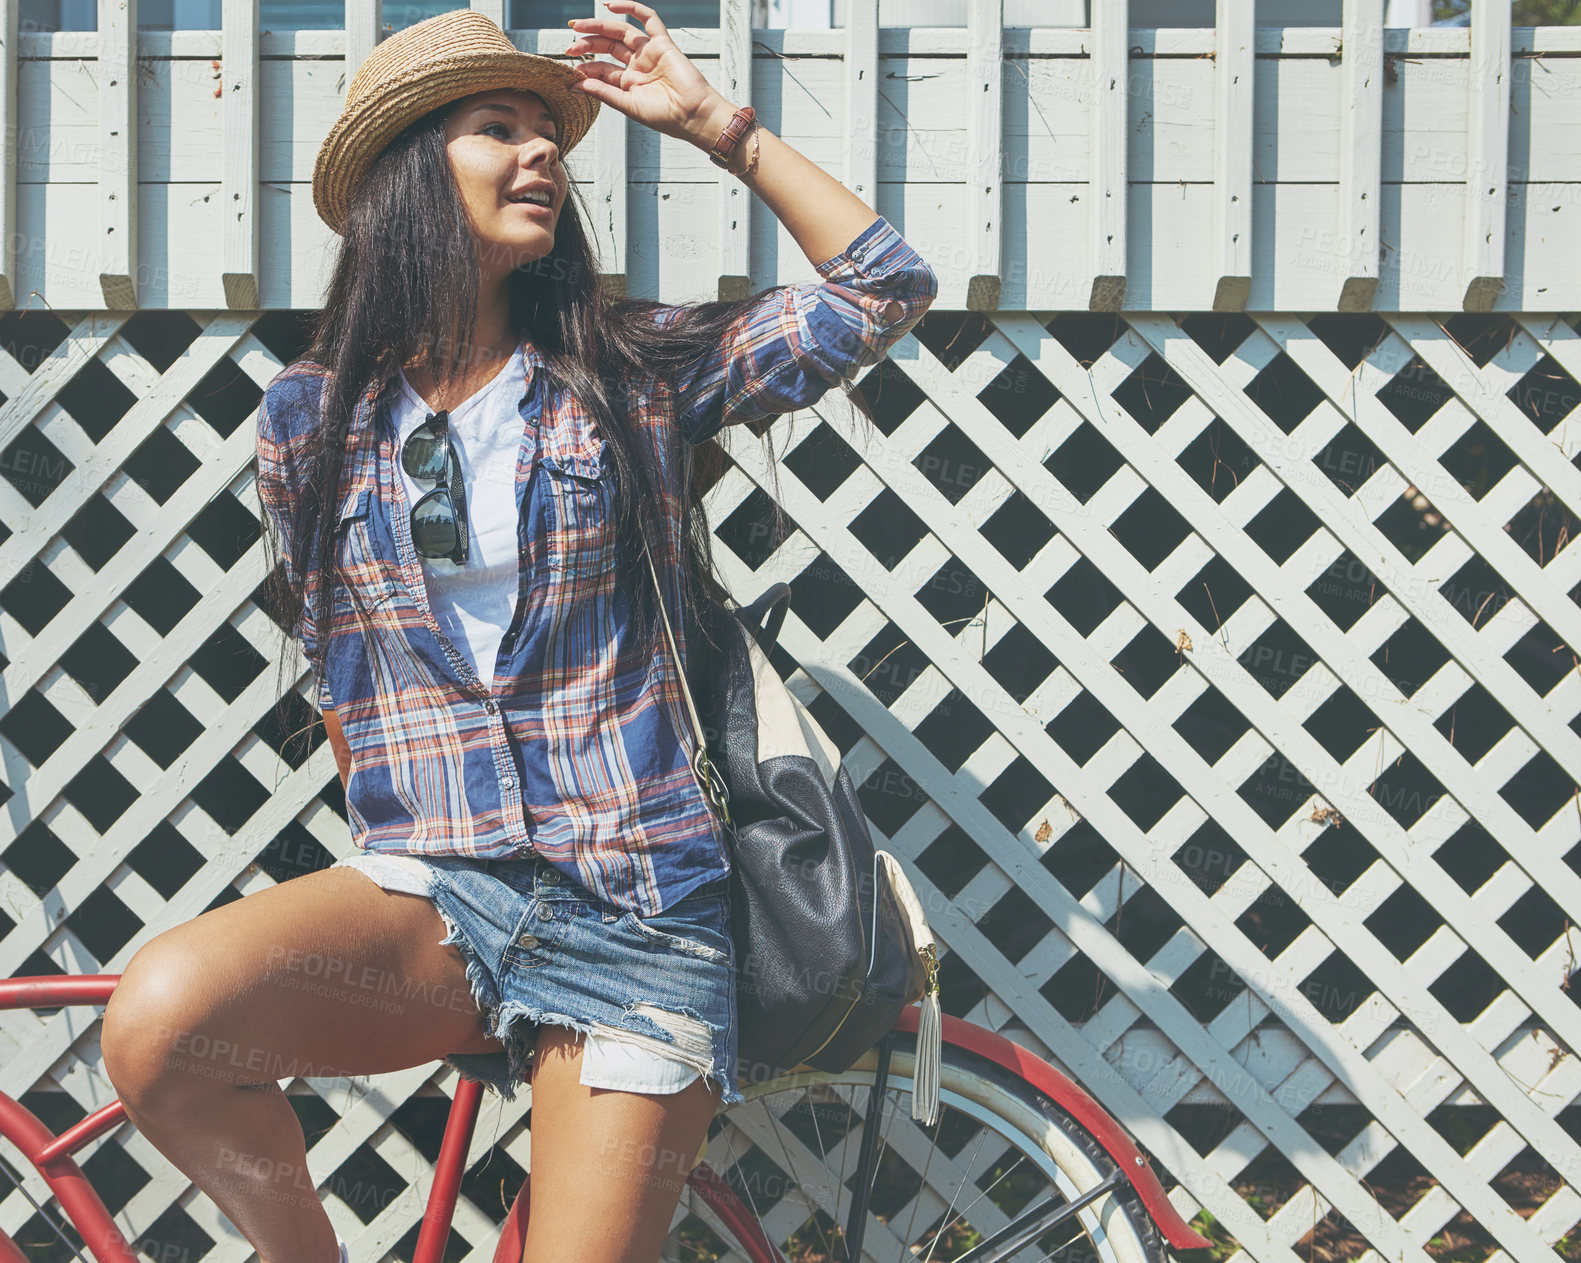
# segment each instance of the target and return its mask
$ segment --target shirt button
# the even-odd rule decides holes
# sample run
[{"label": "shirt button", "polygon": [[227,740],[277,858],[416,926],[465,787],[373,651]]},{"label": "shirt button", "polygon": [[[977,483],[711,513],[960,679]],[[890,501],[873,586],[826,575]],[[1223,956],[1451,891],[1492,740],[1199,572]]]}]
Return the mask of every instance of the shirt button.
[{"label": "shirt button", "polygon": [[530,949],[536,947],[539,941],[536,937],[530,934],[523,934],[518,941],[521,947]]},{"label": "shirt button", "polygon": [[496,713],[498,708],[496,702],[491,698],[484,701],[484,708],[488,714],[492,714]]},{"label": "shirt button", "polygon": [[510,776],[507,776],[501,779],[501,787],[507,790],[514,788],[515,783],[514,778]]}]

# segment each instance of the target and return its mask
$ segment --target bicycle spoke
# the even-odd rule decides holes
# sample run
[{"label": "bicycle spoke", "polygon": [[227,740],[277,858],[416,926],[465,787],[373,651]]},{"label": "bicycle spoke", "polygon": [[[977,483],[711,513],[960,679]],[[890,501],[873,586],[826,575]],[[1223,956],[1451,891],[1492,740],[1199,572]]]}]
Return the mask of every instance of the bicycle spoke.
[{"label": "bicycle spoke", "polygon": [[[869,1233],[880,1232],[884,1240],[894,1242],[903,1250],[909,1242],[895,1236],[893,1228],[885,1221],[877,1217],[869,1206],[863,1218],[861,1253],[870,1238]],[[852,1110],[856,1128],[844,1138],[847,1149],[854,1140],[860,1148],[865,1139],[869,1107],[872,1097],[872,1089],[868,1087],[868,1100],[858,1109],[853,1098]],[[879,1146],[873,1155],[871,1169],[866,1180],[867,1190],[869,1194],[878,1172],[887,1134],[884,1122],[884,1113],[882,1103],[879,1109]],[[846,1256],[848,1263],[860,1263],[860,1259],[850,1259],[848,1250]],[[880,1100],[887,1100],[889,1090],[887,1089]],[[853,1191],[852,1200],[857,1195]],[[842,1172],[844,1163],[842,1154]]]},{"label": "bicycle spoke", "polygon": [[[731,1149],[755,1146],[760,1152],[735,1165],[756,1180],[760,1172],[784,1172],[794,1187],[776,1204],[752,1195],[751,1210],[763,1235],[791,1263],[1088,1263],[1165,1263],[1160,1243],[1124,1178],[1081,1129],[1029,1084],[966,1053],[947,1051],[941,1116],[928,1128],[909,1117],[914,1062],[902,1060],[879,1091],[872,1057],[859,1069],[822,1073],[805,1068],[790,1081],[767,1085],[729,1116]],[[1091,1206],[1112,1194],[1121,1211],[1111,1223],[1105,1206],[1102,1231]],[[857,1206],[864,1207],[860,1230],[847,1232]]]},{"label": "bicycle spoke", "polygon": [[[842,1250],[839,1259],[854,1263],[860,1262],[850,1259],[849,1239],[844,1233],[845,1224],[857,1196],[856,1191],[847,1189],[845,1175],[847,1157],[853,1145],[860,1151],[866,1132],[867,1102],[858,1100],[858,1091],[865,1091],[871,1100],[871,1089],[864,1086],[860,1089],[853,1087],[850,1101],[845,1103],[845,1119],[847,1130],[836,1147],[840,1150],[840,1175],[836,1186],[839,1190],[837,1228],[841,1233]],[[905,1243],[897,1241],[889,1224],[877,1220],[869,1209],[863,1217],[863,1241],[868,1241],[870,1232],[880,1234],[884,1240],[903,1247]]]},{"label": "bicycle spoke", "polygon": [[72,1254],[82,1263],[89,1262],[64,1233],[58,1222],[51,1217],[40,1203],[34,1199],[20,1180],[10,1174],[9,1164],[0,1164],[0,1171],[4,1172],[13,1185],[33,1207],[39,1218],[44,1221]]},{"label": "bicycle spoke", "polygon": [[[814,1100],[810,1089],[804,1086],[800,1102],[805,1103],[819,1146],[821,1159],[826,1157],[818,1113],[819,1104]],[[815,1207],[808,1206],[808,1216],[819,1236],[823,1252],[828,1259],[832,1260],[836,1258],[833,1247],[818,1218]],[[831,1187],[827,1175],[827,1161],[821,1164],[825,1174],[824,1185],[831,1203],[830,1216],[837,1225],[839,1212],[839,1196],[837,1187]],[[794,1175],[794,1166],[783,1138],[780,1146],[785,1155],[787,1168]]]},{"label": "bicycle spoke", "polygon": [[[766,1099],[756,1103],[762,1106],[763,1123],[756,1122],[756,1112],[746,1114],[737,1121],[740,1134],[767,1155],[774,1146],[784,1155],[779,1169],[792,1181],[799,1196],[794,1201],[799,1217],[793,1229],[798,1232],[810,1217],[829,1258],[835,1258],[829,1240],[817,1218],[820,1211],[834,1219],[839,1211],[837,1206],[832,1209],[825,1205],[825,1194],[834,1195],[825,1182],[823,1189],[804,1175],[808,1167],[817,1165],[818,1159],[806,1151],[804,1144],[791,1129],[783,1124]],[[754,1212],[767,1231],[766,1218],[754,1205]],[[792,1152],[793,1148],[802,1155],[799,1162]],[[779,1200],[784,1204],[793,1194]]]},{"label": "bicycle spoke", "polygon": [[[888,1144],[888,1133],[894,1128],[892,1123],[887,1128],[884,1122],[886,1114],[886,1105],[881,1105],[879,1110],[880,1128],[880,1136],[877,1150],[874,1157],[871,1169],[865,1182],[867,1194],[870,1197],[882,1165],[882,1160]],[[886,1089],[885,1100],[887,1104],[891,1090],[895,1093],[895,1106],[898,1113],[899,1099],[899,1089]]]},{"label": "bicycle spoke", "polygon": [[1023,1211],[1021,1215],[968,1252],[958,1263],[1000,1263],[1010,1254],[1016,1252],[1087,1205],[1108,1194],[1124,1177],[1117,1169],[1106,1179],[1073,1201],[1062,1198],[1057,1201],[1052,1196]]},{"label": "bicycle spoke", "polygon": [[[935,1232],[934,1238],[924,1259],[923,1263],[931,1263],[934,1250],[943,1235],[943,1228]],[[950,1203],[946,1210],[947,1217],[953,1211],[956,1194],[952,1194]],[[987,1129],[983,1128],[979,1133],[978,1140],[979,1149],[987,1133]],[[946,1226],[951,1225],[956,1221],[952,1219]]]},{"label": "bicycle spoke", "polygon": [[[911,1198],[910,1212],[914,1229],[917,1216],[926,1210],[927,1216],[923,1223],[931,1223],[942,1214],[946,1214],[963,1189],[976,1184],[977,1177],[988,1164],[988,1160],[977,1150],[967,1157],[968,1166],[961,1166],[942,1149],[936,1136],[929,1136],[914,1127],[906,1126],[892,1141],[889,1149],[915,1173],[920,1169],[927,1174],[914,1176],[918,1183]],[[916,1241],[915,1230],[908,1230],[905,1240]],[[947,1196],[938,1190],[948,1184],[952,1192]]]},{"label": "bicycle spoke", "polygon": [[[847,1129],[841,1142],[840,1165],[837,1188],[844,1192],[845,1188],[845,1164],[854,1136],[860,1144],[860,1137],[864,1112],[863,1106],[858,1104],[858,1093],[863,1090],[853,1086],[848,1110]],[[847,1208],[841,1204],[836,1221],[836,1229],[842,1232]],[[851,1260],[847,1258],[848,1253],[844,1236],[842,1234],[842,1251],[839,1257],[847,1263],[860,1263],[860,1260]]]},{"label": "bicycle spoke", "polygon": [[[986,1188],[979,1189],[976,1197],[957,1214],[956,1218],[941,1226],[938,1230],[935,1240],[956,1223],[962,1221],[967,1214],[1013,1173],[1025,1159],[1022,1154],[1005,1171],[1000,1173]],[[975,1174],[971,1174],[968,1178],[962,1180],[962,1184],[971,1183],[973,1187],[977,1187]],[[991,1129],[984,1128],[982,1134],[983,1138],[993,1134]],[[998,1211],[997,1205],[990,1201],[988,1205]]]},{"label": "bicycle spoke", "polygon": [[[736,1119],[731,1115],[727,1115],[724,1132],[727,1142],[727,1149],[731,1156],[730,1167],[740,1174],[739,1182],[744,1190],[749,1207],[754,1218],[766,1229],[768,1216],[758,1205],[752,1189],[752,1173],[743,1166],[743,1158],[735,1156],[734,1135],[739,1131],[748,1138],[754,1148],[759,1148]],[[771,1128],[773,1124],[767,1100],[759,1102]]]},{"label": "bicycle spoke", "polygon": [[[803,1088],[804,1099],[809,1101],[809,1112],[819,1147],[820,1155],[824,1160],[825,1186],[829,1193],[834,1209],[832,1213],[834,1221],[838,1227],[840,1208],[839,1204],[840,1200],[836,1187],[831,1186],[828,1174],[827,1158],[828,1150],[824,1143],[816,1105],[811,1102],[810,1090]],[[836,1258],[832,1245],[823,1231],[820,1224],[819,1229],[825,1256],[831,1260]],[[839,1099],[837,1091],[834,1095]]]},{"label": "bicycle spoke", "polygon": [[904,1237],[909,1242],[913,1240],[916,1217],[921,1205],[923,1192],[929,1188],[928,1173],[931,1167],[933,1157],[938,1151],[938,1136],[940,1128],[935,1123],[927,1156],[922,1169],[918,1194],[913,1197],[911,1214]]}]

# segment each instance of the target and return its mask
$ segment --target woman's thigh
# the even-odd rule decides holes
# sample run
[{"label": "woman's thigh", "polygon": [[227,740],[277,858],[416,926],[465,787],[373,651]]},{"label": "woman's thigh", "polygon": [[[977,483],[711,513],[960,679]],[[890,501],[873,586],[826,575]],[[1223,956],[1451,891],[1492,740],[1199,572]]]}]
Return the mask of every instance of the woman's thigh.
[{"label": "woman's thigh", "polygon": [[523,1263],[652,1263],[657,1260],[679,1199],[719,1101],[717,1088],[700,1077],[678,1092],[666,1094],[606,1090],[579,1083],[583,1043],[579,1033],[564,1027],[545,1027],[539,1031],[532,1072],[532,1162]]},{"label": "woman's thigh", "polygon": [[103,1044],[106,1065],[119,1090],[168,1083],[174,1070],[216,1081],[259,1084],[295,1077],[376,1074],[404,1069],[459,1052],[499,1052],[468,985],[464,960],[455,944],[441,945],[447,930],[435,905],[423,896],[383,890],[362,874],[345,868],[312,872],[232,902],[158,935],[133,955],[104,1013]]}]

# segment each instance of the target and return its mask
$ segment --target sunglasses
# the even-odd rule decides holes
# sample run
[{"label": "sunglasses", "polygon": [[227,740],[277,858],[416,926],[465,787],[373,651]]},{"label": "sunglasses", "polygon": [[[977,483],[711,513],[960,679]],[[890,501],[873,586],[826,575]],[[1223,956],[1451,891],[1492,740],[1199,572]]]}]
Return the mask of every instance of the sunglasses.
[{"label": "sunglasses", "polygon": [[446,558],[461,566],[467,564],[469,536],[463,481],[448,430],[448,410],[428,415],[427,420],[409,435],[402,447],[401,460],[406,473],[415,480],[433,480],[437,486],[421,497],[411,511],[411,535],[417,551],[427,558]]}]

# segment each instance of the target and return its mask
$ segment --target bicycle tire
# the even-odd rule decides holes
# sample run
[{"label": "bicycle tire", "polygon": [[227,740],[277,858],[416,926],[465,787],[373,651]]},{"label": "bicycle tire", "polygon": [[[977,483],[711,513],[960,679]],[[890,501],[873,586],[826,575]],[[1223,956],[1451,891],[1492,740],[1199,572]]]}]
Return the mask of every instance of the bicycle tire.
[{"label": "bicycle tire", "polygon": [[[992,1208],[977,1212],[983,1223],[952,1234],[960,1243],[945,1244],[945,1228],[953,1227],[956,1195],[939,1222],[932,1214],[919,1221],[917,1208],[898,1236],[884,1213],[886,1198],[871,1204],[862,1245],[862,1263],[953,1263],[1025,1209],[1054,1194],[1066,1203],[1115,1176],[1119,1168],[1095,1137],[1034,1085],[996,1062],[958,1046],[944,1045],[940,1084],[941,1118],[933,1128],[922,1128],[909,1114],[915,1035],[894,1031],[879,1143],[872,1176],[882,1173],[886,1130],[903,1123],[907,1156],[895,1160],[918,1179],[912,1205],[944,1197],[938,1189],[923,1190],[932,1157],[916,1172],[917,1136],[954,1139],[977,1126],[1015,1151],[1015,1161],[985,1190],[974,1184],[974,1208],[987,1197]],[[764,1153],[787,1138],[768,1134],[783,1129],[805,1150],[803,1122],[783,1122],[797,1108],[796,1093],[825,1102],[830,1091],[851,1090],[841,1142],[857,1135],[879,1058],[875,1047],[844,1073],[799,1070],[760,1085],[741,1085],[747,1100],[718,1114],[710,1126],[706,1159],[751,1210],[767,1240],[791,1263],[812,1252],[835,1263],[844,1258],[844,1225],[851,1188],[843,1170],[831,1181],[828,1162],[821,1176],[806,1180],[789,1145],[781,1159]],[[1123,1172],[1116,1184],[1063,1222],[1014,1251],[975,1257],[1027,1263],[1052,1256],[1066,1263],[1167,1263],[1162,1235]],[[688,1190],[664,1247],[663,1263],[686,1263],[718,1253],[696,1248],[696,1231],[686,1231],[688,1213],[697,1213],[729,1247],[725,1259],[762,1258],[739,1241]],[[779,1168],[787,1189],[798,1188],[804,1204],[785,1209],[783,1196],[761,1207],[752,1186],[765,1162]],[[1048,1187],[1015,1193],[1004,1206],[990,1194],[1023,1160],[1042,1175]],[[788,1235],[784,1228],[802,1212],[817,1226],[815,1241],[799,1223]],[[1070,1238],[1050,1254],[1050,1237]],[[810,1250],[798,1250],[800,1237],[809,1241]],[[744,1147],[749,1136],[756,1158]]]}]

